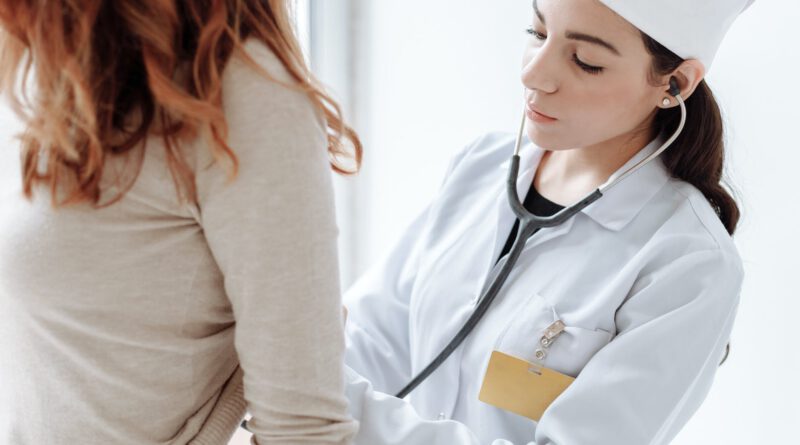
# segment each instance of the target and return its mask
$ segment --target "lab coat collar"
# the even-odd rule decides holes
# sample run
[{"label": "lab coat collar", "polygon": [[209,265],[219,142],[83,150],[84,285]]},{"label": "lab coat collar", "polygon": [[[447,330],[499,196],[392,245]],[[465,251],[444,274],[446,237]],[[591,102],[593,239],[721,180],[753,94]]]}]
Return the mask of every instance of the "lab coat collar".
[{"label": "lab coat collar", "polygon": [[[583,210],[585,214],[609,230],[618,231],[623,228],[638,215],[643,208],[667,182],[670,176],[660,156],[626,178],[606,192],[603,197]],[[657,137],[644,147],[610,177],[606,184],[616,179],[630,168],[657,150],[666,140],[662,137]]]},{"label": "lab coat collar", "polygon": [[[645,205],[663,186],[670,176],[662,161],[659,157],[632,174],[606,192],[601,199],[582,210],[583,213],[607,229],[617,231],[625,227],[641,210]],[[520,149],[520,172],[517,185],[519,196],[523,198],[528,191],[545,150],[529,142]],[[637,152],[633,157],[620,168],[612,174],[606,184],[616,179],[631,167],[657,150],[665,140],[661,135]],[[509,163],[504,161],[502,168],[507,171]]]}]

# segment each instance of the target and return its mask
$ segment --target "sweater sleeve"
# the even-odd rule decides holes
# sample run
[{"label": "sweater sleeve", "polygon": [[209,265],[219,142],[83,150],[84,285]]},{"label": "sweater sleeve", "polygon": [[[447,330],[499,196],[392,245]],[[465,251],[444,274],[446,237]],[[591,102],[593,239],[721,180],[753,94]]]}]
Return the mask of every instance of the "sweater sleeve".
[{"label": "sweater sleeve", "polygon": [[[225,290],[235,318],[235,346],[244,375],[244,395],[252,418],[248,423],[255,444],[349,444],[358,426],[348,413],[344,389],[343,364],[344,345],[337,257],[337,237],[332,186],[324,123],[306,95],[265,78],[234,54],[223,74],[223,108],[229,127],[228,144],[239,159],[239,174],[230,182],[222,165],[210,165],[212,158],[206,145],[197,156],[196,178],[200,219],[207,243],[223,275]],[[244,45],[249,55],[279,81],[290,81],[287,73],[275,55],[261,42],[250,40]]]}]

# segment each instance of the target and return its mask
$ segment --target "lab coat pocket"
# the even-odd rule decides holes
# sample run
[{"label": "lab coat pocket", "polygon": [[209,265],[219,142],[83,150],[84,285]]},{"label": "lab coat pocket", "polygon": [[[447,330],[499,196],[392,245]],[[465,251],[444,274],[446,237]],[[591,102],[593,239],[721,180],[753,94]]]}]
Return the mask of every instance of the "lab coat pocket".
[{"label": "lab coat pocket", "polygon": [[[545,298],[535,293],[516,314],[503,332],[499,335],[494,349],[530,362],[536,362],[546,367],[570,376],[576,377],[593,355],[612,340],[613,334],[603,330],[594,330],[577,326],[568,319],[561,318],[555,309]],[[564,330],[548,347],[544,358],[540,360],[535,357],[536,350],[541,348],[540,341],[544,330],[559,318],[566,326]]]}]

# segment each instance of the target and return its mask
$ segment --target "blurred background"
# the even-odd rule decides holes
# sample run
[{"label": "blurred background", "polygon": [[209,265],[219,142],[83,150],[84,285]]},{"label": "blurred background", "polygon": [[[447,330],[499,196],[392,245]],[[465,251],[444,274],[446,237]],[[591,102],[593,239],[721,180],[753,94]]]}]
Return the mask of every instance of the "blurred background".
[{"label": "blurred background", "polygon": [[[450,156],[485,131],[515,131],[522,108],[519,74],[526,27],[532,18],[530,0],[403,0],[298,0],[296,10],[298,31],[313,69],[344,107],[345,115],[366,144],[363,170],[356,178],[336,178],[342,285],[345,290],[377,257],[387,250],[439,186]],[[723,109],[728,134],[728,176],[740,198],[743,218],[735,239],[745,263],[746,277],[729,359],[720,369],[707,401],[674,441],[675,445],[776,443],[797,443],[797,427],[800,423],[800,359],[798,355],[800,304],[798,259],[800,206],[795,192],[800,148],[793,135],[800,121],[800,54],[796,27],[800,20],[800,2],[781,0],[759,0],[735,23],[721,49],[707,78]],[[0,107],[0,137],[6,146],[0,152],[0,186],[18,180],[12,134],[19,129],[8,110]],[[241,430],[231,443],[241,445],[249,443],[248,435]]]}]

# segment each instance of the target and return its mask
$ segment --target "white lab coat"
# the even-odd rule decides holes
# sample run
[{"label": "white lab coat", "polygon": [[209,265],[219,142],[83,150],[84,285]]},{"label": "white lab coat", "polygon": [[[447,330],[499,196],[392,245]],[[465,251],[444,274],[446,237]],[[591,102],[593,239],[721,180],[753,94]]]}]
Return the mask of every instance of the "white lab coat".
[{"label": "white lab coat", "polygon": [[[524,251],[495,302],[473,332],[448,360],[405,400],[392,397],[443,348],[469,316],[516,219],[506,200],[505,183],[514,141],[513,135],[490,134],[474,142],[454,159],[439,192],[390,253],[362,277],[344,296],[349,312],[347,327],[348,394],[353,415],[362,423],[355,444],[451,445],[596,444],[635,445],[668,443],[703,402],[728,343],[739,299],[743,270],[735,245],[709,204],[695,187],[670,177],[660,158],[636,172],[560,227],[541,230],[527,241]],[[557,318],[563,320],[567,329],[551,347],[543,365],[578,378],[548,408],[538,423],[477,400],[490,354],[494,349],[531,361],[542,330]],[[529,143],[522,149],[518,193],[525,197],[544,150]],[[613,176],[617,176],[657,148],[660,138],[646,146]]]}]

